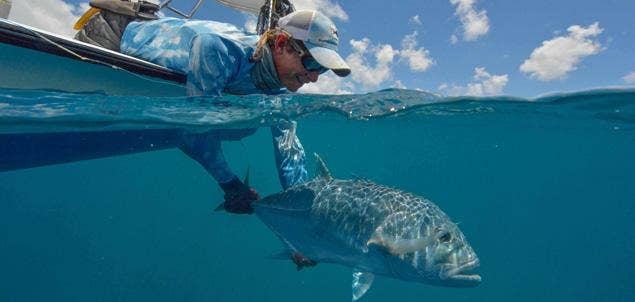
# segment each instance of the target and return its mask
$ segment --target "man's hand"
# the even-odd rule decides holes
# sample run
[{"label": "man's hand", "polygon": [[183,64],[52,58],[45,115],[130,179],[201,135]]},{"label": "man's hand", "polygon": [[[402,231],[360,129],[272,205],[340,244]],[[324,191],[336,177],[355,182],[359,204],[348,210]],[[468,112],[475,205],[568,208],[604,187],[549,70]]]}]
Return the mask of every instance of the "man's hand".
[{"label": "man's hand", "polygon": [[234,178],[233,180],[227,183],[219,184],[225,193],[224,197],[225,201],[223,205],[226,211],[237,214],[253,214],[253,209],[251,203],[259,199],[259,194],[254,189],[249,187],[243,183],[237,178]]}]

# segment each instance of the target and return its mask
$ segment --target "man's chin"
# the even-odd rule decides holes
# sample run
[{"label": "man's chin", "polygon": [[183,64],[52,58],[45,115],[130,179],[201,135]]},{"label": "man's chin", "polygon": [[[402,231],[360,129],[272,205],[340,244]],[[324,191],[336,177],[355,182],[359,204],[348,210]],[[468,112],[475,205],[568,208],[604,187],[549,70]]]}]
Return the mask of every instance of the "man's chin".
[{"label": "man's chin", "polygon": [[304,84],[297,77],[291,77],[284,79],[286,80],[281,81],[284,87],[288,90],[292,92],[297,92]]},{"label": "man's chin", "polygon": [[296,92],[303,86],[301,85],[289,85],[284,87],[288,88],[286,89],[292,92]]}]

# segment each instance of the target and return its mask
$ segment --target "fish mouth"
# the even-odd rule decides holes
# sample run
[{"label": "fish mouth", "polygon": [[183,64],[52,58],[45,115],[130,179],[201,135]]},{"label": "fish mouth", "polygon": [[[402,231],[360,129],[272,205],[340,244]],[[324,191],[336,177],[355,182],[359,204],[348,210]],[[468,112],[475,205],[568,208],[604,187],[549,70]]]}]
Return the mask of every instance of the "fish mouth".
[{"label": "fish mouth", "polygon": [[481,281],[481,276],[471,272],[475,269],[479,267],[480,263],[479,259],[476,258],[457,266],[449,267],[440,271],[439,276],[442,280],[447,281],[451,281],[452,286],[463,287],[469,287],[478,285]]}]

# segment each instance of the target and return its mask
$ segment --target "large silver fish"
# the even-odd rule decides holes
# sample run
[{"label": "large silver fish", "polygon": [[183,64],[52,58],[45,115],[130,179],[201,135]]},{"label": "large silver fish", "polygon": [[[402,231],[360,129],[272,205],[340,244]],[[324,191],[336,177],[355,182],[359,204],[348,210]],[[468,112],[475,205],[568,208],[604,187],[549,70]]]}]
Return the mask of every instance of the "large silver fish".
[{"label": "large silver fish", "polygon": [[479,259],[456,224],[437,206],[424,198],[362,179],[343,180],[333,179],[322,160],[316,155],[318,171],[315,179],[266,197],[252,204],[256,214],[283,242],[289,250],[280,255],[287,255],[298,265],[298,269],[318,263],[333,263],[351,267],[353,271],[353,301],[359,299],[370,287],[376,275],[440,286],[459,287],[472,287],[481,283],[481,276],[472,272],[479,264]]}]

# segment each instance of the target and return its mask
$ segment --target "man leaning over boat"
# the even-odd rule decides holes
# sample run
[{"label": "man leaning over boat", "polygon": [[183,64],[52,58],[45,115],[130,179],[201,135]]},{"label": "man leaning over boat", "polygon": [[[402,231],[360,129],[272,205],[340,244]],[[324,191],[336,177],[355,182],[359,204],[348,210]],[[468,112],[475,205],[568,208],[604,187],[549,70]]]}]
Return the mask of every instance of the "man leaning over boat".
[{"label": "man leaning over boat", "polygon": [[[208,21],[156,17],[157,5],[143,1],[133,2],[114,0],[94,0],[90,3],[92,8],[78,21],[76,39],[149,61],[186,74],[187,78],[186,90],[189,96],[220,96],[224,94],[244,95],[249,94],[278,94],[297,90],[305,84],[317,81],[320,75],[329,70],[342,77],[350,75],[350,68],[337,52],[339,40],[336,27],[330,19],[316,11],[295,11],[283,17],[260,36],[247,33],[230,24]],[[225,210],[235,213],[252,213],[250,203],[258,199],[257,192],[244,183],[232,172],[224,158],[220,142],[224,140],[237,140],[254,133],[256,129],[240,129],[236,130],[215,130],[203,134],[185,133],[180,149],[203,166],[216,180],[225,193]],[[295,122],[289,122],[271,127],[277,167],[281,184],[284,189],[307,179],[303,147],[295,135]]]}]

